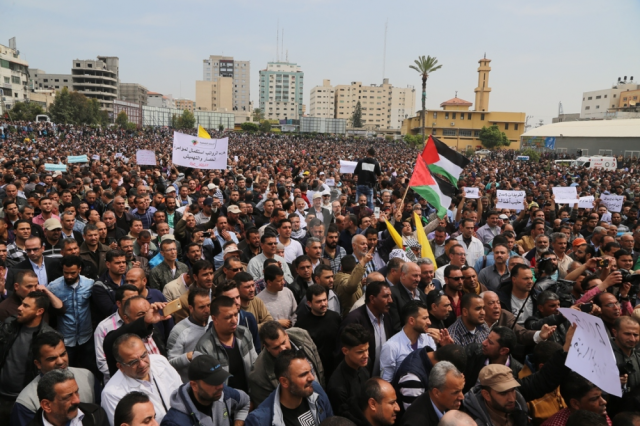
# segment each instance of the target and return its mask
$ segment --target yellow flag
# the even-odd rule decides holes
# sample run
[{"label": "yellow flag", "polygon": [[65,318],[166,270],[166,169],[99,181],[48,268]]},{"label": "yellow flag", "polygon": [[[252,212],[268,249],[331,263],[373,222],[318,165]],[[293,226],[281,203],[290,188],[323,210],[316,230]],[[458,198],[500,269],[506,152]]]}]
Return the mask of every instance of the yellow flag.
[{"label": "yellow flag", "polygon": [[396,244],[399,248],[404,249],[403,246],[403,240],[394,227],[388,220],[385,220],[389,233]]},{"label": "yellow flag", "polygon": [[203,127],[199,125],[198,128],[198,137],[200,138],[211,139],[210,135],[208,133]]},{"label": "yellow flag", "polygon": [[429,258],[436,266],[436,260],[427,237],[421,220],[415,211],[414,216],[416,227],[416,231],[418,243],[421,244],[421,254],[422,258]]}]

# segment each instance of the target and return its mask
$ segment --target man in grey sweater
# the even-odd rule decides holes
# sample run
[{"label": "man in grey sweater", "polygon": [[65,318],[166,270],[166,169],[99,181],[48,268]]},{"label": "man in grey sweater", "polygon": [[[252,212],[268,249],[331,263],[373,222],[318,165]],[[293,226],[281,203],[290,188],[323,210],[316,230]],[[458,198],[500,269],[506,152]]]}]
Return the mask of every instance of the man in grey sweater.
[{"label": "man in grey sweater", "polygon": [[194,287],[189,291],[188,300],[188,307],[190,314],[188,318],[178,323],[172,330],[168,338],[167,347],[168,359],[170,363],[179,373],[184,384],[188,382],[188,369],[193,357],[193,352],[200,338],[205,334],[207,325],[211,321],[210,312],[210,291],[199,287]]}]

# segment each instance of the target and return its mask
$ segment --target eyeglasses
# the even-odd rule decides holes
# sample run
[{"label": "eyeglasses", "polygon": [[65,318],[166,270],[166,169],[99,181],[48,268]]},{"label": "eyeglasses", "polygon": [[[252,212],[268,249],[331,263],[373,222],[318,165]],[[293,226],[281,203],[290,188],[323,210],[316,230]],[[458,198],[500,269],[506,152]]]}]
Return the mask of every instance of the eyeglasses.
[{"label": "eyeglasses", "polygon": [[621,306],[620,302],[615,302],[617,303],[609,303],[604,305],[604,307],[608,308],[619,307]]},{"label": "eyeglasses", "polygon": [[135,359],[127,363],[122,362],[119,364],[132,368],[136,368],[140,361],[149,359],[148,358],[148,352],[146,352],[140,356],[140,358]]},{"label": "eyeglasses", "polygon": [[243,270],[243,268],[241,267],[237,267],[239,268],[231,268],[228,270],[235,272],[239,272]]}]

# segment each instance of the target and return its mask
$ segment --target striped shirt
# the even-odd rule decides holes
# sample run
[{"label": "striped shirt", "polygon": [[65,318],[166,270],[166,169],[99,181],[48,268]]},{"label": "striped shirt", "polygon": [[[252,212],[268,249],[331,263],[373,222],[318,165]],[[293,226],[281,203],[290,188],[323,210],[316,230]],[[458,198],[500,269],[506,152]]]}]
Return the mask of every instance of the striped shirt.
[{"label": "striped shirt", "polygon": [[484,323],[477,326],[473,331],[469,331],[464,324],[461,317],[458,317],[454,323],[448,328],[448,331],[455,344],[465,346],[474,343],[482,343],[487,337],[490,331],[488,327]]}]

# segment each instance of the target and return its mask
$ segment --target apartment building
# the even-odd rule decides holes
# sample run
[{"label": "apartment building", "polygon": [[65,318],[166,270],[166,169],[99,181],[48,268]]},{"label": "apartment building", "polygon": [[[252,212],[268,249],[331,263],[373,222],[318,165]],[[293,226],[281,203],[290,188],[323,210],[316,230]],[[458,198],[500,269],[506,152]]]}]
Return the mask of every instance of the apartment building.
[{"label": "apartment building", "polygon": [[148,94],[149,90],[144,86],[140,84],[136,83],[120,83],[119,88],[119,99],[125,101],[142,105],[147,107],[148,98]]},{"label": "apartment building", "polygon": [[[221,111],[232,112],[234,108],[233,104],[234,86],[233,78],[229,77],[219,77],[214,81],[196,81],[196,93],[195,106],[196,110],[209,111]],[[246,109],[241,111],[249,111],[249,102]]]},{"label": "apartment building", "polygon": [[250,111],[250,61],[237,61],[232,57],[212,55],[207,59],[203,59],[203,81],[208,81],[216,83],[221,78],[232,78],[232,105],[231,109],[239,111]]},{"label": "apartment building", "polygon": [[335,90],[328,79],[324,79],[322,86],[316,86],[311,89],[309,111],[309,116],[314,117],[335,118]]},{"label": "apartment building", "polygon": [[187,110],[191,112],[194,112],[195,108],[195,102],[191,100],[185,99],[176,99],[175,101],[175,105],[177,109],[184,110],[182,111]]},{"label": "apartment building", "polygon": [[271,120],[298,119],[303,116],[303,96],[304,74],[300,66],[294,63],[284,62],[269,62],[266,69],[260,71],[260,90],[259,107],[263,111],[265,118]]},{"label": "apartment building", "polygon": [[28,66],[28,62],[22,59],[16,45],[16,38],[9,39],[9,46],[0,45],[0,85],[1,95],[4,101],[6,108],[10,109],[13,104],[18,101],[24,101],[28,99],[28,85],[29,79]]}]

